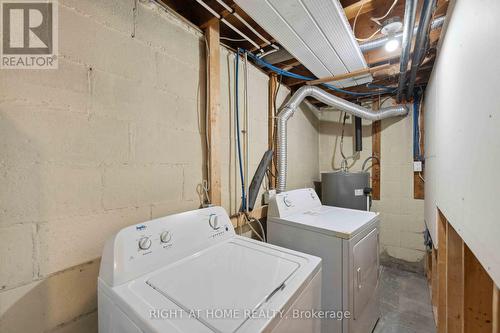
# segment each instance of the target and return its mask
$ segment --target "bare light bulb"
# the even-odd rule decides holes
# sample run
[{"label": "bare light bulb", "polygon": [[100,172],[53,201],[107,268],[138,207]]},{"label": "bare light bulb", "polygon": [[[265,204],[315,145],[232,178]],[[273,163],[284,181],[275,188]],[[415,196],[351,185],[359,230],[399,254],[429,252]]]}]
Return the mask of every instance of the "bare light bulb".
[{"label": "bare light bulb", "polygon": [[385,45],[385,50],[388,52],[392,52],[396,50],[399,46],[399,42],[398,40],[393,38],[388,40]]}]

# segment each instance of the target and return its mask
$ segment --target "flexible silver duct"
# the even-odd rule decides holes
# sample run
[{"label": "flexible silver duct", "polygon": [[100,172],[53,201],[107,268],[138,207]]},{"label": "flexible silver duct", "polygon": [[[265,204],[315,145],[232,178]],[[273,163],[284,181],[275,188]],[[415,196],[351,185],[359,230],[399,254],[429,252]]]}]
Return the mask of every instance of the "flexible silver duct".
[{"label": "flexible silver duct", "polygon": [[[366,52],[383,47],[389,39],[389,37],[383,37],[364,42],[359,44],[360,48],[362,52]],[[445,16],[440,16],[432,21],[431,26],[431,30],[439,28],[443,25],[445,20]],[[399,32],[391,38],[402,39],[403,35],[403,32]],[[413,34],[417,34],[418,26],[415,26],[413,30]]]},{"label": "flexible silver duct", "polygon": [[303,100],[307,97],[312,97],[328,105],[363,119],[374,121],[397,116],[405,116],[409,113],[405,105],[400,105],[381,109],[377,111],[370,110],[328,93],[320,88],[306,85],[300,88],[280,110],[277,117],[277,159],[278,177],[277,192],[283,192],[286,187],[287,165],[287,123]]},{"label": "flexible silver duct", "polygon": [[402,42],[402,50],[400,58],[400,71],[398,85],[397,95],[396,99],[399,104],[402,99],[402,95],[404,87],[406,83],[406,75],[411,49],[413,32],[414,28],[415,18],[417,6],[417,0],[406,0],[405,4],[404,23],[404,28]]}]

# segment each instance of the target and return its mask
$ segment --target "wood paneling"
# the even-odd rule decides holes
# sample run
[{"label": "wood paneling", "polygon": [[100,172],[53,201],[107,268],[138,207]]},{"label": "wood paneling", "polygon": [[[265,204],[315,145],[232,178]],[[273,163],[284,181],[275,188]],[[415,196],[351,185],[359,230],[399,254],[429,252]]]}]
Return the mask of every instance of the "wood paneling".
[{"label": "wood paneling", "polygon": [[437,305],[438,309],[437,313],[438,323],[438,328],[437,333],[446,333],[446,298],[447,300],[446,289],[447,278],[446,269],[447,245],[447,241],[446,228],[447,222],[443,214],[440,211],[438,214],[438,262],[437,267],[438,271],[437,275],[438,279],[438,300]]},{"label": "wood paneling", "polygon": [[463,241],[453,227],[448,222],[447,224],[446,269],[447,282],[446,285],[446,303],[447,311],[446,322],[447,332],[463,333],[464,317],[464,256],[463,258],[464,245]]},{"label": "wood paneling", "polygon": [[500,298],[499,291],[486,271],[458,233],[446,219],[442,212],[438,210],[438,241],[439,249],[432,249],[432,259],[431,272],[427,272],[431,277],[431,295],[438,333],[499,333],[500,315]]},{"label": "wood paneling", "polygon": [[465,245],[464,250],[464,333],[492,333],[492,306],[493,282],[475,256],[469,248]]},{"label": "wood paneling", "polygon": [[500,333],[500,289],[496,286],[494,287],[493,296],[493,313],[492,328],[492,332],[495,333]]}]

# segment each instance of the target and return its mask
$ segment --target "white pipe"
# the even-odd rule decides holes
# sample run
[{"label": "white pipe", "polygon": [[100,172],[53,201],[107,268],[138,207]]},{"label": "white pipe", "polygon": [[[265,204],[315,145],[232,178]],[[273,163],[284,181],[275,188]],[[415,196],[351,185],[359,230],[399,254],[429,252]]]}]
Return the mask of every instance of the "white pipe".
[{"label": "white pipe", "polygon": [[244,38],[249,42],[255,47],[258,49],[261,49],[261,47],[242,32],[225,19],[223,18],[214,10],[203,1],[201,0],[195,0],[214,16],[234,31]]},{"label": "white pipe", "polygon": [[406,106],[402,105],[385,108],[376,111],[370,110],[328,93],[320,88],[306,85],[300,88],[280,110],[277,117],[277,147],[278,181],[277,192],[283,192],[286,187],[287,163],[287,124],[288,120],[294,113],[302,101],[307,97],[312,97],[330,106],[335,107],[340,110],[361,118],[374,121],[396,116],[405,116],[409,113]]},{"label": "white pipe", "polygon": [[[272,43],[263,36],[255,29],[245,20],[232,8],[228,5],[222,0],[217,0],[218,3],[233,15],[258,37],[266,43],[266,45],[271,45]],[[275,46],[273,45],[273,47],[277,47]]]},{"label": "white pipe", "polygon": [[[254,46],[257,50],[262,50],[261,46],[255,42],[241,31],[229,22],[214,10],[207,4],[202,0],[195,0],[214,16],[234,31]],[[217,0],[217,2],[232,14],[250,30],[257,36],[265,42],[266,46],[270,45],[278,51],[279,47],[272,43],[256,30],[245,20],[238,14],[234,10],[222,0]]]}]

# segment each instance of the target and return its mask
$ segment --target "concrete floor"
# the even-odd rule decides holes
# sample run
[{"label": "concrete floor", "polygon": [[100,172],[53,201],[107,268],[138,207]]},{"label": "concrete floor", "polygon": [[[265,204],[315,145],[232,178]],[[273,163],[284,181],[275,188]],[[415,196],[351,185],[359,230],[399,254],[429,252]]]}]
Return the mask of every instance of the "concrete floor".
[{"label": "concrete floor", "polygon": [[429,291],[426,278],[422,275],[393,268],[382,266],[381,285],[381,317],[373,333],[435,333],[436,329],[434,321]]}]

